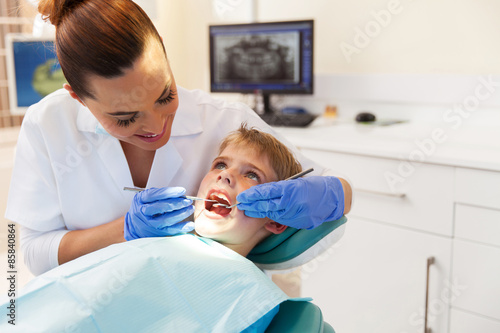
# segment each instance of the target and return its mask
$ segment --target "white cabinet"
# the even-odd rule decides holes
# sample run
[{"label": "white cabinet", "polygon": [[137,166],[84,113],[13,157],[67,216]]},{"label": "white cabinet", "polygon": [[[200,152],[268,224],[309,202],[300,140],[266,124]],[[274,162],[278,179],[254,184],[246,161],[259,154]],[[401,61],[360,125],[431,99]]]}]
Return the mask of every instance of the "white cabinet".
[{"label": "white cabinet", "polygon": [[455,217],[455,227],[452,272],[452,278],[458,281],[462,286],[462,293],[452,302],[451,323],[452,332],[467,332],[462,327],[471,327],[473,332],[500,332],[500,172],[496,172],[463,168],[456,168]]},{"label": "white cabinet", "polygon": [[312,297],[314,303],[321,308],[326,321],[339,333],[385,333],[389,332],[402,333],[423,333],[426,280],[427,257],[436,257],[436,263],[430,267],[429,300],[429,325],[433,332],[447,332],[449,299],[449,276],[451,252],[451,240],[440,236],[424,233],[350,216],[344,238],[334,247],[329,256],[312,264],[305,265],[302,269],[302,295]]},{"label": "white cabinet", "polygon": [[301,149],[306,156],[349,177],[354,187],[354,201],[344,237],[327,259],[317,263],[314,270],[303,266],[302,295],[312,297],[322,310],[326,320],[339,332],[359,333],[376,332],[423,333],[425,299],[427,284],[427,258],[434,257],[436,262],[430,266],[428,325],[434,332],[448,332],[449,304],[452,297],[450,279],[452,240],[454,169],[450,167],[422,164],[394,189],[386,179],[387,172],[397,172],[399,161],[395,160],[308,149]]},{"label": "white cabinet", "polygon": [[453,273],[453,277],[461,286],[461,290],[460,295],[453,300],[452,305],[454,307],[485,316],[490,318],[500,320],[500,248],[467,241],[454,240]]},{"label": "white cabinet", "polygon": [[457,203],[455,206],[455,237],[458,238],[500,247],[500,210],[473,206]]},{"label": "white cabinet", "polygon": [[482,207],[488,207],[500,210],[500,172],[478,170],[463,168],[457,168],[455,180],[456,184],[456,200],[457,202],[475,205]]},{"label": "white cabinet", "polygon": [[500,322],[484,317],[470,314],[470,313],[452,308],[451,311],[450,332],[455,333],[469,333],[473,332],[488,333],[496,333],[500,332]]}]

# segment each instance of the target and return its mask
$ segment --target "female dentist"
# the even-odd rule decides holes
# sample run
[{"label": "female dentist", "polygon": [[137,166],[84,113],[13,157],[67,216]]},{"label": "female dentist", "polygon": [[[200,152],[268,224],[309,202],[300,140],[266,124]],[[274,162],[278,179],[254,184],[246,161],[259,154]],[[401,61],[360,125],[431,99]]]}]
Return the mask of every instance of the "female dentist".
[{"label": "female dentist", "polygon": [[[34,274],[40,274],[63,263],[112,244],[141,237],[165,236],[192,230],[192,223],[182,222],[193,213],[192,201],[182,195],[195,193],[222,138],[245,122],[281,138],[250,109],[243,105],[215,100],[201,91],[188,91],[176,85],[161,38],[150,20],[140,7],[130,0],[40,0],[38,9],[56,28],[56,47],[59,60],[68,84],[31,107],[26,113],[19,136],[6,213],[6,218],[21,225],[21,246],[27,265]],[[350,210],[351,188],[345,180],[331,176],[328,170],[304,158],[295,151],[304,168],[314,167],[318,175],[294,181],[271,183],[252,188],[240,194],[238,208],[251,217],[267,216],[283,224],[298,228],[312,228],[326,221],[338,218]],[[152,188],[136,195],[122,190],[125,185]]]}]

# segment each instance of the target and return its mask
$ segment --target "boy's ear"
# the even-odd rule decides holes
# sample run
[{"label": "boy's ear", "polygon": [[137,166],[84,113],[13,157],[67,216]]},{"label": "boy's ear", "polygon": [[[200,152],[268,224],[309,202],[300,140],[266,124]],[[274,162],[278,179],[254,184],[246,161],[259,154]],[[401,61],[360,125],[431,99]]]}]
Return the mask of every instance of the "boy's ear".
[{"label": "boy's ear", "polygon": [[63,88],[68,91],[71,97],[79,102],[84,106],[86,106],[84,102],[80,99],[69,84],[65,83],[64,85],[63,83]]},{"label": "boy's ear", "polygon": [[273,233],[274,234],[279,234],[286,230],[287,226],[285,225],[283,225],[274,221],[271,220],[264,225],[265,229]]}]

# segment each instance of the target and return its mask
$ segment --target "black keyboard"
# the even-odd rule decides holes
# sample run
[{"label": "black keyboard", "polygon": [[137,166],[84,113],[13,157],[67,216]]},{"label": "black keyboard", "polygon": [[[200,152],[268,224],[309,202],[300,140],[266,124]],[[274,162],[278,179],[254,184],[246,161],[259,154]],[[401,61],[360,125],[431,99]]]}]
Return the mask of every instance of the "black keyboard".
[{"label": "black keyboard", "polygon": [[306,127],[318,116],[313,114],[305,113],[285,114],[283,113],[264,113],[259,116],[267,123],[272,126],[298,127]]}]

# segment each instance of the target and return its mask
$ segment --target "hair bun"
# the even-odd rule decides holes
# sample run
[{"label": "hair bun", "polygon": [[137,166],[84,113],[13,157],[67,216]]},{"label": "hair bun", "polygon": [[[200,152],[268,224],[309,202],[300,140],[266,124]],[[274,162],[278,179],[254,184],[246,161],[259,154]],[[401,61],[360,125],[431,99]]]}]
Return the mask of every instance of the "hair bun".
[{"label": "hair bun", "polygon": [[49,20],[51,24],[57,27],[62,21],[65,16],[74,8],[79,4],[86,0],[40,0],[38,6],[38,11],[42,16],[44,20]]}]

